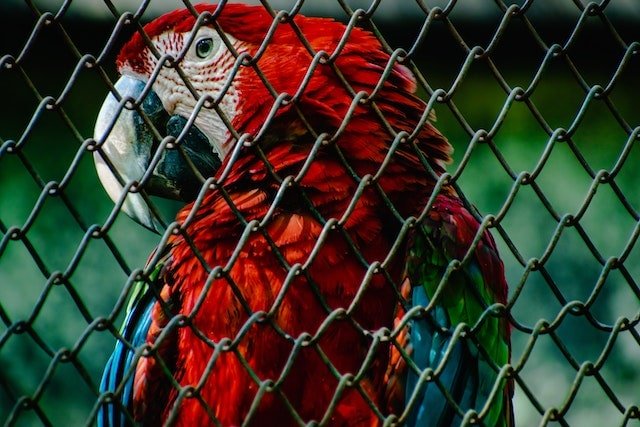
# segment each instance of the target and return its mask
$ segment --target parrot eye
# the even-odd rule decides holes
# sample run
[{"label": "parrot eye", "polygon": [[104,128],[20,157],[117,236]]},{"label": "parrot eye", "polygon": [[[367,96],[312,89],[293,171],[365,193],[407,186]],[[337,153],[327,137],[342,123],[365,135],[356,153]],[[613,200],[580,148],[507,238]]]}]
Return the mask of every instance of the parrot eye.
[{"label": "parrot eye", "polygon": [[212,53],[214,45],[214,41],[211,37],[207,37],[201,39],[197,41],[195,49],[196,54],[199,58],[204,59],[208,57]]}]

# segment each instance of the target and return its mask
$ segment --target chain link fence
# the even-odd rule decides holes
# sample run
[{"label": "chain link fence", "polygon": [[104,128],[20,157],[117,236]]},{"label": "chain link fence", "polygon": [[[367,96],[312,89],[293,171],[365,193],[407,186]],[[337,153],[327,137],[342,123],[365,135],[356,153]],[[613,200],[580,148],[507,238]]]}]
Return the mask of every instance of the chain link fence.
[{"label": "chain link fence", "polygon": [[[455,145],[454,161],[444,176],[477,210],[478,220],[491,229],[500,249],[510,287],[506,311],[510,313],[516,425],[639,425],[640,320],[640,212],[640,146],[640,19],[608,13],[609,2],[566,1],[573,13],[562,17],[535,14],[542,1],[487,1],[484,19],[478,22],[458,16],[462,1],[435,5],[426,0],[410,0],[415,12],[411,22],[401,23],[377,19],[381,1],[371,1],[365,9],[355,9],[345,0],[333,0],[346,27],[359,26],[373,32],[394,59],[408,66],[417,77],[420,95],[438,114],[437,128]],[[113,347],[124,314],[128,292],[160,238],[137,226],[114,207],[102,190],[93,166],[93,126],[100,105],[116,78],[114,58],[125,40],[151,18],[146,0],[136,10],[126,11],[110,0],[97,1],[113,17],[106,21],[91,20],[75,9],[79,2],[69,1],[47,8],[26,0],[20,11],[0,16],[3,44],[0,53],[0,93],[3,105],[0,126],[0,418],[8,425],[92,425],[103,395],[97,390],[101,372]],[[265,0],[263,4],[276,20],[286,20],[306,2],[292,2],[289,10],[278,12]],[[153,200],[168,225],[178,205]],[[173,6],[192,7],[186,0]]]}]

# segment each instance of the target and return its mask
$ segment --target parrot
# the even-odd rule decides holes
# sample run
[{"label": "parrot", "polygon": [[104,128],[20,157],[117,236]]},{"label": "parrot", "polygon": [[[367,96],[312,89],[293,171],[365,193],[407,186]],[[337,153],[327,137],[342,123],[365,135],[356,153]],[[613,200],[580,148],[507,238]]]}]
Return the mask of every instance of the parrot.
[{"label": "parrot", "polygon": [[127,292],[132,295],[114,349],[104,369],[96,413],[98,426],[218,425],[441,426],[464,425],[513,426],[513,379],[509,376],[510,341],[505,270],[493,238],[444,174],[452,158],[452,146],[436,128],[433,112],[417,94],[416,76],[399,57],[394,58],[371,31],[329,18],[276,14],[262,6],[221,2],[175,10],[150,21],[133,34],[117,55],[118,78],[102,105],[95,124],[95,166],[102,185],[122,211],[148,229],[163,231],[147,197],[152,196],[181,200],[183,204],[144,271]]}]

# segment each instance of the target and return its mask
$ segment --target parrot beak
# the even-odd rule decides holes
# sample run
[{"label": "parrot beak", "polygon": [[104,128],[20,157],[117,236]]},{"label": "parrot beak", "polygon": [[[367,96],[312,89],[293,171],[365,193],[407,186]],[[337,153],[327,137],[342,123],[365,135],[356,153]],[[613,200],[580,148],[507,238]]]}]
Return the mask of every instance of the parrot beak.
[{"label": "parrot beak", "polygon": [[[102,149],[93,153],[99,179],[110,197],[115,202],[121,198],[124,186],[128,183],[134,181],[140,182],[161,144],[138,111],[119,107],[120,103],[110,92],[102,106],[95,125],[94,138],[98,143],[102,143]],[[195,199],[202,184],[192,166],[205,178],[213,176],[221,164],[220,158],[213,151],[209,139],[193,124],[179,142],[182,149],[164,149],[159,161],[155,167],[150,178],[143,187],[147,194],[167,198],[183,200],[187,202]],[[142,102],[141,109],[149,121],[162,136],[172,136],[177,137],[184,132],[188,120],[181,116],[168,114],[156,93],[150,90]],[[162,227],[141,194],[137,192],[128,192],[121,209],[134,220],[152,231],[160,232]],[[129,76],[123,76],[116,82],[115,87],[121,96],[139,100],[145,86],[144,82]],[[109,162],[121,177],[122,184],[110,167]]]}]

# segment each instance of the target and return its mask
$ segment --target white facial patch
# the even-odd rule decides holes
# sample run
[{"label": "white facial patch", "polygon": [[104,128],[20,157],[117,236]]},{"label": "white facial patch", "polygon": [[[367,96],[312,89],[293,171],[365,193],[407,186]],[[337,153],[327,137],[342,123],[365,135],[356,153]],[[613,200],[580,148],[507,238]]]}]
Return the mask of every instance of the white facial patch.
[{"label": "white facial patch", "polygon": [[[179,66],[199,96],[209,96],[215,100],[221,97],[218,106],[229,122],[232,122],[236,114],[239,98],[235,85],[231,84],[223,94],[224,88],[231,74],[236,59],[224,43],[215,29],[208,27],[200,27]],[[152,87],[170,115],[179,115],[189,119],[194,112],[197,102],[178,72],[174,68],[163,67]],[[203,107],[197,113],[195,124],[208,138],[213,152],[223,160],[233,147],[230,142],[230,132],[222,119],[214,109],[208,109]],[[190,39],[192,33],[178,33],[166,32],[154,38],[154,44],[161,55],[169,54],[176,58],[181,54],[185,45]],[[242,44],[227,34],[226,39],[238,50],[242,52]]]}]

